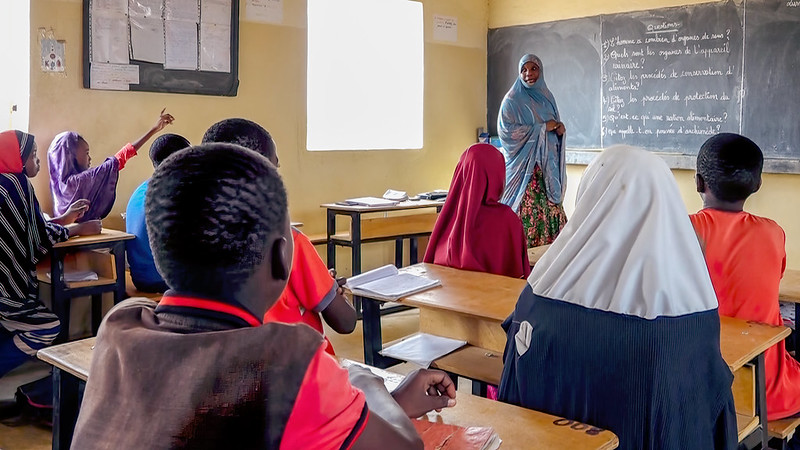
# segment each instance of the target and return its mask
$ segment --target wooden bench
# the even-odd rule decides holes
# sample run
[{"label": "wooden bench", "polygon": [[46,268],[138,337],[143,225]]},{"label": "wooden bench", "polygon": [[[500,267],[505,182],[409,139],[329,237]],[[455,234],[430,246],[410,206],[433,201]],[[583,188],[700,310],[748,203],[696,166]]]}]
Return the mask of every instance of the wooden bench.
[{"label": "wooden bench", "polygon": [[503,368],[503,354],[471,345],[467,345],[434,361],[431,366],[447,372],[454,377],[460,376],[472,380],[472,394],[485,397],[487,385],[499,386]]},{"label": "wooden bench", "polygon": [[800,426],[800,419],[799,417],[768,421],[768,428],[770,440],[770,447],[779,449],[780,450],[784,450],[788,447],[788,442],[794,434],[797,427]]}]

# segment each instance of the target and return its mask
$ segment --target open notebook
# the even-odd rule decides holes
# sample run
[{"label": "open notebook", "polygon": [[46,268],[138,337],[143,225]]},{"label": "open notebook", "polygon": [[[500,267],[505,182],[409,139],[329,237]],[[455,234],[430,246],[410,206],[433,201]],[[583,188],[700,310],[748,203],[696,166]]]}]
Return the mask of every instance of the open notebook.
[{"label": "open notebook", "polygon": [[379,300],[392,301],[441,285],[440,281],[406,273],[400,273],[394,265],[387,265],[347,279],[345,287],[350,290],[353,294]]}]

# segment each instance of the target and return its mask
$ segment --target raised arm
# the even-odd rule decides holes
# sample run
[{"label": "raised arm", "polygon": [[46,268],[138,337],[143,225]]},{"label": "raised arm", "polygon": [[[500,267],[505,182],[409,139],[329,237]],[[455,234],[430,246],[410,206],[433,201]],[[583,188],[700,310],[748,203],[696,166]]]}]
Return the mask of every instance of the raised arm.
[{"label": "raised arm", "polygon": [[157,121],[149,131],[143,135],[137,140],[131,143],[131,146],[137,151],[150,139],[157,133],[163,129],[167,124],[173,124],[174,118],[171,114],[165,113],[166,107],[161,112]]}]

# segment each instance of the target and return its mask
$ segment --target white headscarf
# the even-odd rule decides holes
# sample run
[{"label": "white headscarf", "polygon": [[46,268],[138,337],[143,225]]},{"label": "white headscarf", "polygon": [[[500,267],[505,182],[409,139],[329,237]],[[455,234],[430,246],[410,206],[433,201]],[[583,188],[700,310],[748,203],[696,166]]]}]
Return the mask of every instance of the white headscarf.
[{"label": "white headscarf", "polygon": [[627,146],[615,146],[607,149],[588,166],[580,183],[575,212],[552,245],[535,266],[528,280],[535,294],[595,309],[652,319],[661,316],[677,316],[715,309],[718,305],[699,243],[671,172],[661,158],[643,150]]}]

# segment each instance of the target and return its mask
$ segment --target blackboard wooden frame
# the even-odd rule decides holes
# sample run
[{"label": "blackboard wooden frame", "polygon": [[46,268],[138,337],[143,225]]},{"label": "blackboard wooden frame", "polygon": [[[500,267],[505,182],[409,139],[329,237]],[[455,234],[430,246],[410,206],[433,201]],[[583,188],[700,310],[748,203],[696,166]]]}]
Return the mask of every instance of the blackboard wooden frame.
[{"label": "blackboard wooden frame", "polygon": [[[238,0],[231,0],[230,69],[230,73],[193,70],[174,70],[164,69],[162,64],[139,61],[131,59],[130,64],[139,66],[140,84],[130,84],[130,91],[143,91],[152,92],[225,96],[235,97],[238,92],[239,20],[240,8]],[[83,0],[83,88],[91,89],[91,65],[90,58],[91,28],[91,0]]]}]

